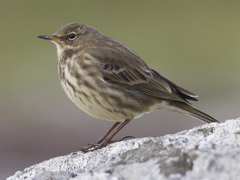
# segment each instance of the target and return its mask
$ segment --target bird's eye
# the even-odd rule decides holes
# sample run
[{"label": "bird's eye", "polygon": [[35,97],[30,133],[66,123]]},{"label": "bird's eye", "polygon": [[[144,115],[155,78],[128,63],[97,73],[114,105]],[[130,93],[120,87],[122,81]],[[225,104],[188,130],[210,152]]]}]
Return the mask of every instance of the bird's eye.
[{"label": "bird's eye", "polygon": [[70,33],[69,35],[69,39],[72,40],[73,40],[78,36],[74,33]]}]

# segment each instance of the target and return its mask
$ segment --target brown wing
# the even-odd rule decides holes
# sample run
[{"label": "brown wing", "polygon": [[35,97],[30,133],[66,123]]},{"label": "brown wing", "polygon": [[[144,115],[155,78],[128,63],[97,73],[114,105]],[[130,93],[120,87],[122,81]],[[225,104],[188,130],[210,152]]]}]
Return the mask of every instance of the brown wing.
[{"label": "brown wing", "polygon": [[191,100],[195,100],[196,95],[176,85],[162,76],[154,70],[150,69],[142,59],[130,53],[125,53],[121,51],[116,49],[104,48],[94,48],[86,51],[89,55],[100,61],[100,65],[104,80],[110,83],[117,83],[122,86],[126,87],[128,89],[136,90],[144,94],[158,98],[162,99],[179,101],[187,103],[187,99]]},{"label": "brown wing", "polygon": [[87,53],[96,59],[100,62],[100,69],[103,73],[104,74],[104,78],[106,78],[114,82],[117,82],[126,84],[131,85],[141,83],[146,83],[152,78],[152,74],[151,70],[145,63],[145,62],[140,59],[134,59],[135,56],[131,54],[124,54],[126,53],[119,51],[121,50],[106,48],[94,48],[86,51],[86,54]]}]

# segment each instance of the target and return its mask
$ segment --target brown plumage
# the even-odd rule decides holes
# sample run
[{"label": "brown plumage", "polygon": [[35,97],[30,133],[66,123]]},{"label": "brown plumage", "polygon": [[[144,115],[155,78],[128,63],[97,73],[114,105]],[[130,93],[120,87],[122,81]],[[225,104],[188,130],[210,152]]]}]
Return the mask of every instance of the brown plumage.
[{"label": "brown plumage", "polygon": [[92,27],[78,23],[71,23],[60,28],[55,34],[48,36],[38,36],[41,38],[50,40],[56,44],[58,57],[58,69],[60,81],[63,88],[70,99],[82,110],[95,117],[109,120],[116,121],[112,128],[101,138],[94,144],[81,149],[82,151],[87,152],[106,146],[107,144],[118,131],[133,119],[138,117],[145,113],[151,112],[155,110],[166,110],[184,113],[202,120],[206,122],[218,122],[217,120],[206,114],[192,107],[188,100],[197,101],[196,95],[178,86],[149,67],[136,53],[126,46],[115,40],[101,33]]}]

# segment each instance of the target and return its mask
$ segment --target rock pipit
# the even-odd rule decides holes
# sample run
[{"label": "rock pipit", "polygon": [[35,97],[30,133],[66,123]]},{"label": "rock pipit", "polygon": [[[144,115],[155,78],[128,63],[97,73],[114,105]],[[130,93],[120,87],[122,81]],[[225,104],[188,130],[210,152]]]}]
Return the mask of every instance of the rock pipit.
[{"label": "rock pipit", "polygon": [[114,135],[133,119],[139,117],[145,113],[151,112],[155,110],[165,110],[184,113],[209,123],[218,121],[212,117],[192,107],[188,100],[197,101],[196,95],[178,86],[174,83],[162,76],[157,72],[149,67],[134,51],[121,43],[103,34],[94,28],[80,23],[71,23],[62,27],[52,35],[37,36],[40,38],[50,40],[57,46],[58,64],[58,71],[61,84],[67,95],[80,109],[92,116],[103,119],[115,121],[115,123],[96,143],[80,149],[85,152],[92,151],[104,147],[110,142]]}]

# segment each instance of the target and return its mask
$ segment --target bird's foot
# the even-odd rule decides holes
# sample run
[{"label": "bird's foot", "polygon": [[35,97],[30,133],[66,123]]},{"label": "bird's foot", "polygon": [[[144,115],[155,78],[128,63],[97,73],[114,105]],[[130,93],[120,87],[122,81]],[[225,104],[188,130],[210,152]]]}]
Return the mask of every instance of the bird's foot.
[{"label": "bird's foot", "polygon": [[128,139],[134,139],[136,137],[132,136],[126,136],[122,138],[123,139],[111,141],[108,143],[113,143],[122,141]]},{"label": "bird's foot", "polygon": [[97,150],[98,149],[100,149],[104,147],[110,142],[112,141],[110,140],[106,139],[101,142],[97,142],[93,144],[89,144],[85,147],[79,148],[79,150],[85,153]]},{"label": "bird's foot", "polygon": [[98,149],[100,149],[107,146],[108,144],[117,142],[122,141],[129,138],[136,138],[132,136],[127,136],[119,140],[112,141],[112,140],[107,138],[105,139],[101,142],[97,141],[97,142],[93,144],[89,144],[85,147],[79,148],[79,150],[85,153],[97,150]]}]

